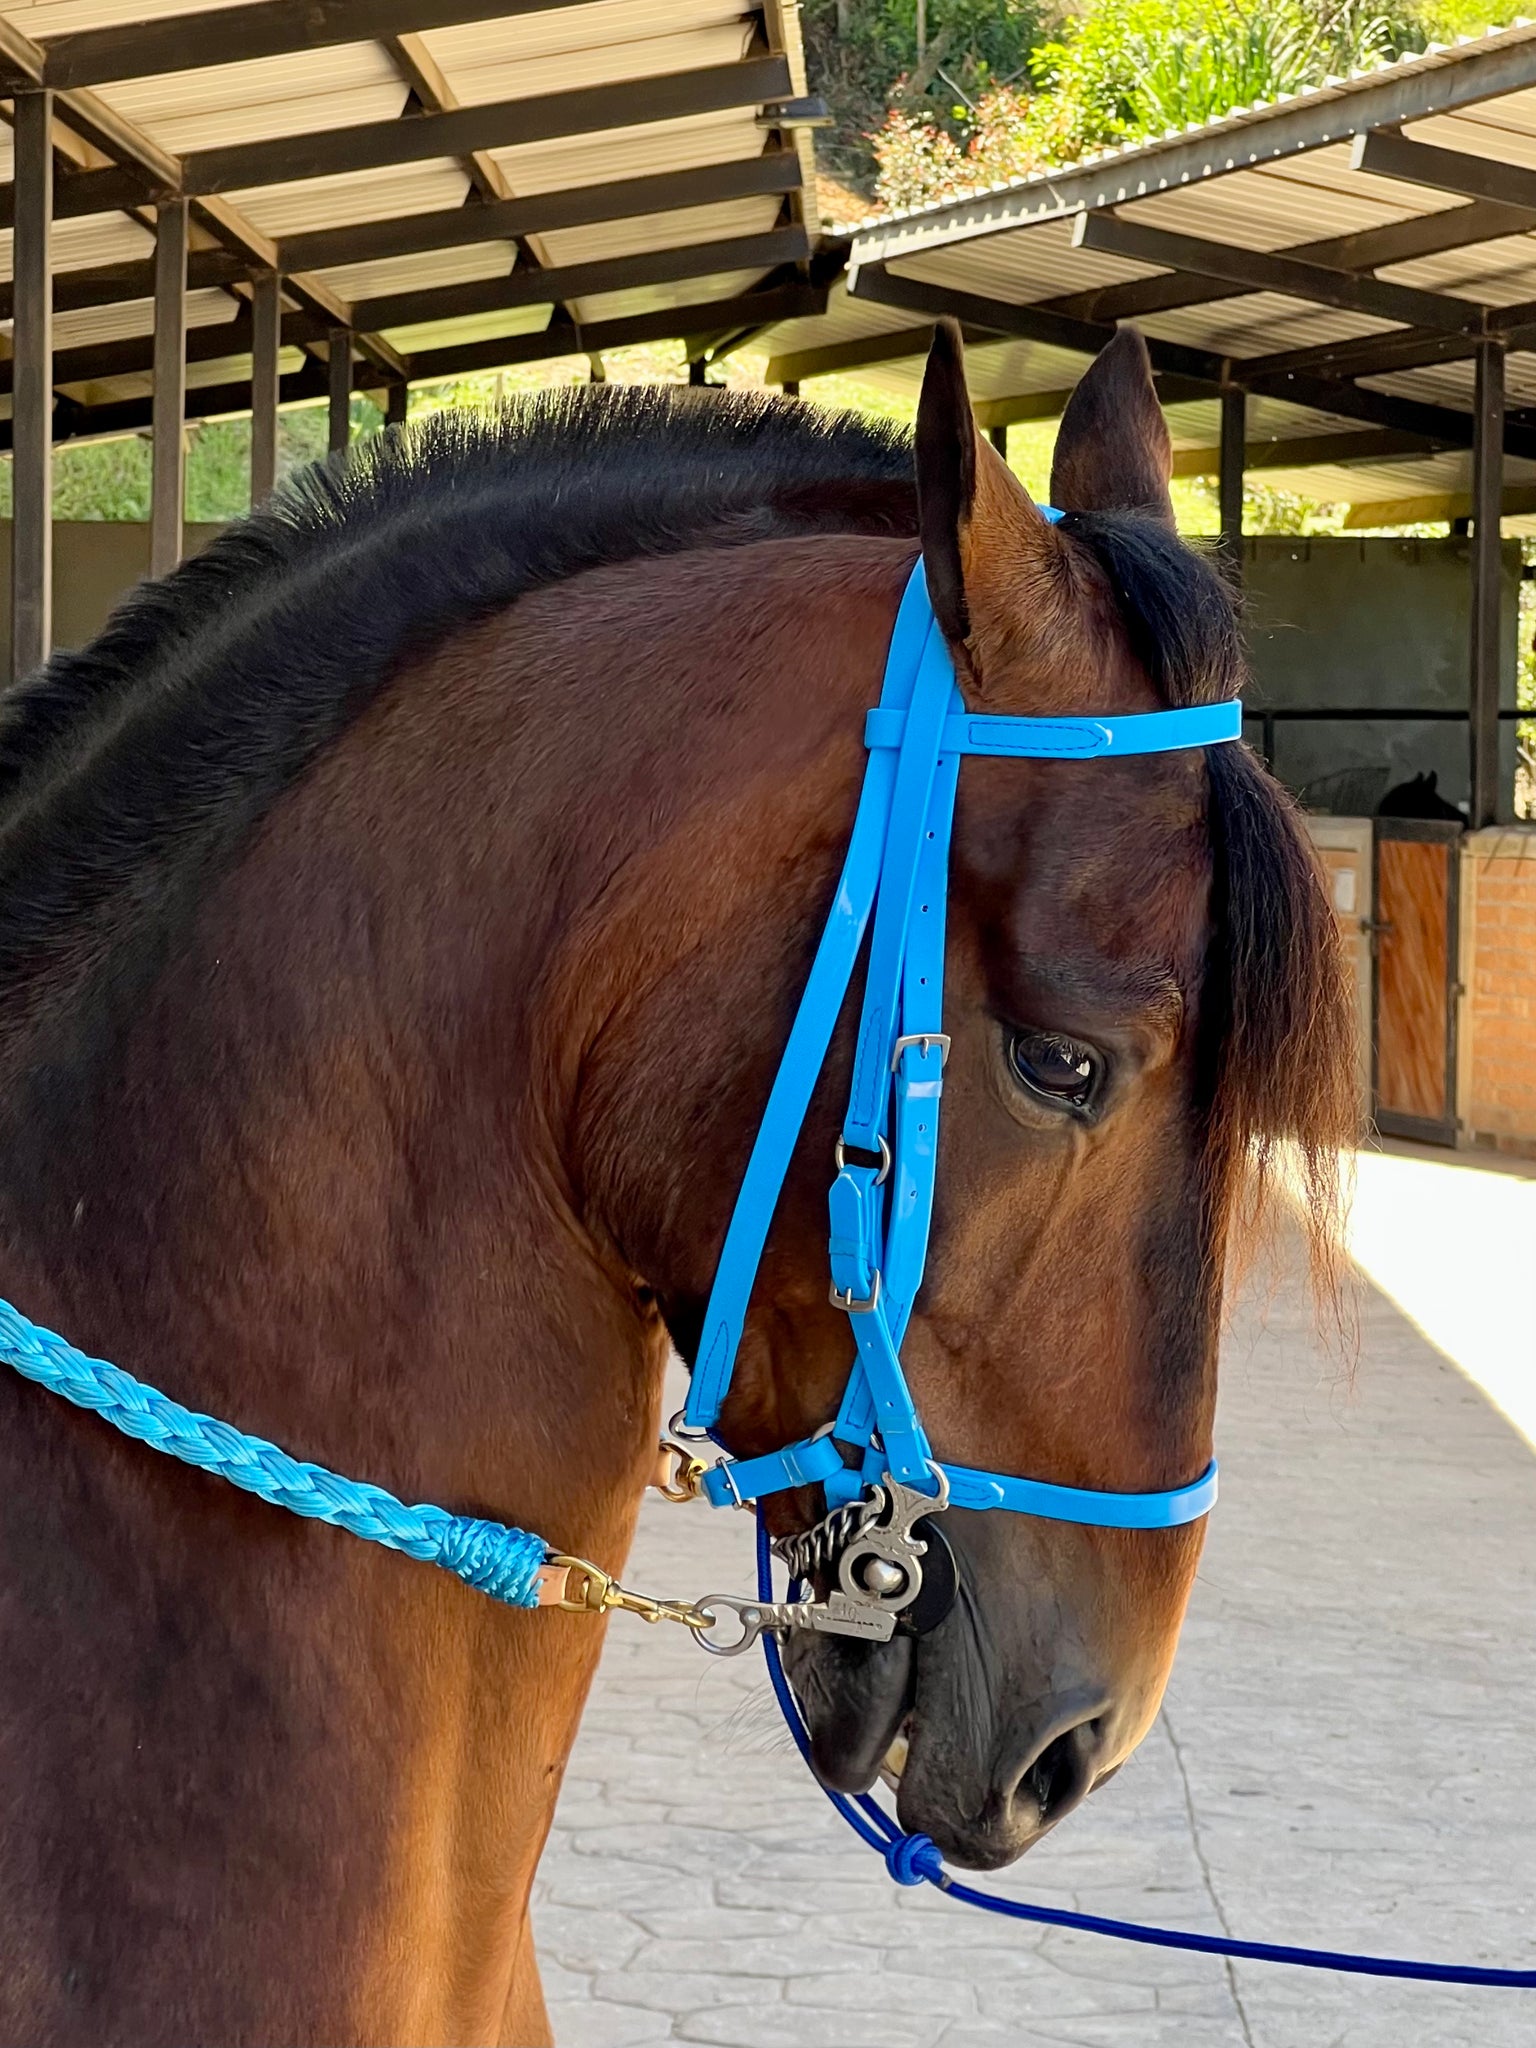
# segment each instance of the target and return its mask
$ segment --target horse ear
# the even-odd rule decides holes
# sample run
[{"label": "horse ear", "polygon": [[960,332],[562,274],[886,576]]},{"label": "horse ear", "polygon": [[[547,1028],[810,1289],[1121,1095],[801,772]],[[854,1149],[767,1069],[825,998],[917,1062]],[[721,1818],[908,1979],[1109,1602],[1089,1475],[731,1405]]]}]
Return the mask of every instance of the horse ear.
[{"label": "horse ear", "polygon": [[1007,466],[976,428],[965,378],[960,329],[947,318],[936,327],[924,375],[915,436],[919,529],[927,584],[934,612],[953,649],[967,647],[974,667],[979,667],[979,644],[992,640],[1024,608],[1029,585],[1046,565],[1059,559],[1059,544],[1052,529]]},{"label": "horse ear", "polygon": [[1076,386],[1063,413],[1054,452],[1051,487],[1053,505],[1075,511],[1131,511],[1145,513],[1172,527],[1174,515],[1168,489],[1171,468],[1171,444],[1167,425],[1155,393],[1147,347],[1138,331],[1126,326],[1117,330]]}]

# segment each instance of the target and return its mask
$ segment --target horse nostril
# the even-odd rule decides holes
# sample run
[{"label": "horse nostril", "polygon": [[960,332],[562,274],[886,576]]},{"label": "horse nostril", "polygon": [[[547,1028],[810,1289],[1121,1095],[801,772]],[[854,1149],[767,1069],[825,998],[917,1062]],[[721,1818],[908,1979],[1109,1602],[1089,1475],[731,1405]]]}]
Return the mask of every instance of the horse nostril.
[{"label": "horse nostril", "polygon": [[1068,1729],[1048,1742],[1022,1774],[1013,1794],[1015,1806],[1027,1800],[1037,1809],[1039,1829],[1050,1826],[1084,1797],[1093,1779],[1092,1758],[1098,1746],[1098,1721],[1089,1720]]}]

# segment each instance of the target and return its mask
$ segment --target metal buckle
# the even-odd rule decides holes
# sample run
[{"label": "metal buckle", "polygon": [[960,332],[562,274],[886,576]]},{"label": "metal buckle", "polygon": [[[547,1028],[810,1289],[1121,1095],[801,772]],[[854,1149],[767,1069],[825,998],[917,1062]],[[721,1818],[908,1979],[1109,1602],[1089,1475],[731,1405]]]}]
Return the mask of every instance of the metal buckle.
[{"label": "metal buckle", "polygon": [[829,1289],[829,1299],[832,1305],[852,1315],[871,1313],[877,1306],[880,1298],[881,1280],[880,1270],[876,1268],[873,1273],[871,1292],[866,1298],[858,1299],[853,1296],[851,1287],[845,1292],[838,1289],[834,1282]]},{"label": "metal buckle", "polygon": [[922,1048],[925,1055],[930,1046],[939,1046],[941,1054],[941,1073],[947,1065],[951,1047],[951,1040],[949,1034],[937,1032],[900,1035],[895,1041],[892,1054],[891,1067],[893,1073],[898,1072],[902,1055],[906,1048],[914,1045]]},{"label": "metal buckle", "polygon": [[[881,1165],[875,1177],[875,1185],[882,1185],[889,1176],[892,1162],[891,1148],[882,1134],[876,1137],[881,1161]],[[844,1172],[846,1160],[844,1139],[840,1135],[834,1144],[834,1161],[838,1173]]]}]

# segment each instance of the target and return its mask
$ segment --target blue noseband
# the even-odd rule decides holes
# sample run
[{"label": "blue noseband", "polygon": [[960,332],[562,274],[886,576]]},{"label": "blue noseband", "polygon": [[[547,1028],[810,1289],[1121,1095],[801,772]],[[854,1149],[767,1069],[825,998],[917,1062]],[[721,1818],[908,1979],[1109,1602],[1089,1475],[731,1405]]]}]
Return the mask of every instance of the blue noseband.
[{"label": "blue noseband", "polygon": [[866,717],[867,770],[842,874],[731,1218],[709,1301],[684,1418],[686,1429],[712,1434],[728,1393],[749,1301],[777,1202],[870,921],[873,925],[851,1086],[830,1193],[831,1300],[848,1314],[857,1355],[836,1419],[828,1429],[764,1456],[723,1459],[704,1475],[703,1490],[714,1506],[741,1505],[785,1489],[820,1483],[832,1510],[887,1477],[931,1494],[942,1471],[954,1506],[996,1508],[1098,1527],[1166,1528],[1204,1517],[1217,1499],[1217,1464],[1183,1487],[1140,1494],[1096,1491],[935,1461],[901,1365],[900,1347],[924,1272],[934,1199],[940,1102],[949,1043],[942,1024],[948,854],[959,765],[962,755],[1073,760],[1139,755],[1232,742],[1242,735],[1239,701],[1126,716],[1035,718],[971,714],[964,705],[919,560],[905,589],[889,649],[879,706]]}]

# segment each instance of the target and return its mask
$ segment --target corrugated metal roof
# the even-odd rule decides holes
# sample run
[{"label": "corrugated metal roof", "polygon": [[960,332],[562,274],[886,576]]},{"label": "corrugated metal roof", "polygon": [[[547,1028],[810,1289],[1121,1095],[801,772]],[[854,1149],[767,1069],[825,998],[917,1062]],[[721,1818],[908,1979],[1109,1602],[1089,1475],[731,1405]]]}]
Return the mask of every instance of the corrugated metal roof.
[{"label": "corrugated metal roof", "polygon": [[[331,328],[352,325],[352,306],[387,300],[391,316],[420,298],[420,316],[352,341],[364,379],[450,374],[501,340],[524,356],[553,322],[549,349],[579,352],[594,321],[617,346],[627,320],[647,339],[672,331],[739,332],[757,306],[811,308],[825,300],[810,278],[803,192],[810,166],[802,131],[772,111],[805,85],[794,0],[600,0],[513,11],[484,21],[374,36],[368,6],[345,0],[294,18],[275,46],[258,0],[12,0],[0,12],[33,46],[33,78],[57,84],[58,192],[53,269],[72,278],[54,325],[58,376],[99,404],[142,394],[147,367],[118,345],[151,333],[147,267],[154,242],[132,206],[82,216],[70,185],[113,163],[142,178],[144,217],[172,178],[192,195],[192,273],[220,281],[189,296],[189,320],[240,319],[251,292],[239,265],[281,267],[289,321],[323,374]],[[588,297],[526,305],[528,271],[582,266]],[[244,372],[192,351],[190,385],[227,384]],[[770,242],[761,264],[733,262],[745,237]],[[504,307],[488,306],[486,288],[517,267]],[[697,276],[700,248],[722,243],[720,265]],[[284,250],[323,234],[309,259],[284,262]],[[10,130],[0,131],[0,178],[11,174]],[[10,234],[0,235],[0,280],[9,275]],[[440,135],[441,151],[414,161],[422,141]],[[602,196],[620,181],[638,181],[633,196]],[[474,233],[473,209],[487,209],[484,233]],[[48,78],[51,48],[62,76]]]},{"label": "corrugated metal roof", "polygon": [[[1524,22],[1169,136],[862,227],[852,237],[849,296],[832,301],[822,321],[786,323],[771,334],[771,375],[803,381],[847,368],[896,390],[915,388],[922,326],[952,309],[971,333],[1017,336],[1007,347],[970,345],[980,417],[994,424],[1029,415],[1032,396],[1071,387],[1116,321],[1135,318],[1173,395],[1238,386],[1249,392],[1247,439],[1262,448],[1267,482],[1305,474],[1307,496],[1376,500],[1464,496],[1478,337],[1496,333],[1506,356],[1511,491],[1524,488],[1536,430],[1518,415],[1536,399],[1536,262],[1536,190],[1536,23]],[[1275,444],[1351,434],[1350,457],[1283,471],[1271,467]],[[1388,158],[1396,139],[1462,153],[1461,184],[1425,156]],[[1391,297],[1391,286],[1434,295],[1437,302]],[[1511,170],[1533,173],[1531,185],[1509,190]],[[1200,430],[1215,439],[1214,401]],[[881,361],[879,333],[897,336]]]}]

